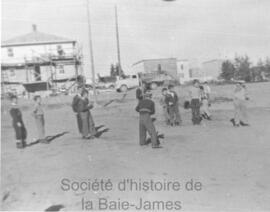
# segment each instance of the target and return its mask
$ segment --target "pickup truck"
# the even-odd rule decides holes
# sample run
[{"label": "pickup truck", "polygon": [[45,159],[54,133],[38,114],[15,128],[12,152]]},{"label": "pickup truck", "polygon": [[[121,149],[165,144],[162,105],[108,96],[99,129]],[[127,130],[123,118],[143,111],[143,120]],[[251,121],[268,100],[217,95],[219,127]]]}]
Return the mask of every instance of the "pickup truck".
[{"label": "pickup truck", "polygon": [[180,83],[170,75],[166,73],[163,73],[153,72],[151,73],[139,73],[136,75],[132,75],[126,76],[122,78],[116,80],[115,87],[118,92],[125,92],[129,89],[137,87],[139,87],[139,82],[141,81],[146,84],[146,87],[153,90],[157,88],[159,86],[167,86],[170,84],[176,85]]},{"label": "pickup truck", "polygon": [[139,87],[139,76],[137,75],[127,75],[129,76],[125,76],[117,79],[115,83],[115,85],[116,91],[121,92],[125,92],[129,89],[130,89],[134,88]]},{"label": "pickup truck", "polygon": [[146,87],[153,90],[157,88],[159,86],[167,86],[170,84],[177,85],[178,83],[176,79],[175,79],[170,75],[166,73],[163,73],[154,72],[150,73],[140,73],[139,75],[142,80],[146,85]]}]

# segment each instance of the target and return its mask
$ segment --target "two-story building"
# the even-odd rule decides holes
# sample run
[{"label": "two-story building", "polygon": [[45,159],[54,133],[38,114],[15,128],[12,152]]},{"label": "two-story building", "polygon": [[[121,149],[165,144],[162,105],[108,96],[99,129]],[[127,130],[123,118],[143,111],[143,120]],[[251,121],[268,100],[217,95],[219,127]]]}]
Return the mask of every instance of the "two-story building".
[{"label": "two-story building", "polygon": [[70,87],[66,84],[74,80],[80,72],[79,66],[80,64],[80,59],[77,53],[76,44],[78,43],[74,40],[65,38],[50,34],[48,34],[37,31],[36,25],[33,25],[32,32],[2,42],[1,47],[2,61],[1,65],[2,87],[2,92],[11,92],[19,94],[23,90],[22,87],[26,88],[27,92],[32,92],[51,89],[59,89],[64,86]]}]

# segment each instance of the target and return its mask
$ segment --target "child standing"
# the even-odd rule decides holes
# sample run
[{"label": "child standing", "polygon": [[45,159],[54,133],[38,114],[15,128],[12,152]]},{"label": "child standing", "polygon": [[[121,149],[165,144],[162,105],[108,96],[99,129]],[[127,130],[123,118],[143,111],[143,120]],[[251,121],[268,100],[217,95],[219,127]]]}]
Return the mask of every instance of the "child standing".
[{"label": "child standing", "polygon": [[26,147],[26,143],[25,140],[27,136],[27,132],[22,118],[22,114],[21,111],[18,106],[18,101],[17,96],[12,96],[11,99],[11,105],[10,114],[12,118],[12,124],[15,131],[16,139],[16,147],[20,149]]},{"label": "child standing", "polygon": [[41,96],[37,95],[34,98],[35,103],[33,113],[34,116],[37,129],[38,137],[39,142],[44,143],[48,143],[48,142],[45,138],[45,125],[44,112],[42,104]]},{"label": "child standing", "polygon": [[170,122],[171,126],[175,126],[173,125],[179,126],[181,123],[182,122],[179,110],[179,102],[177,93],[174,91],[174,87],[173,85],[169,85],[168,88],[168,95],[166,97],[166,103],[168,107],[169,116],[170,118]]},{"label": "child standing", "polygon": [[209,110],[209,106],[208,95],[205,90],[204,86],[200,86],[201,94],[201,114],[202,118],[209,120],[211,120],[211,115]]},{"label": "child standing", "polygon": [[153,122],[151,118],[151,115],[155,114],[155,103],[151,100],[152,96],[151,92],[149,90],[145,92],[145,98],[138,102],[138,104],[136,108],[134,109],[140,114],[139,123],[139,129],[140,145],[147,145],[147,139],[146,141],[147,132],[148,132],[151,138],[152,148],[160,148],[160,145],[157,138],[157,133]]},{"label": "child standing", "polygon": [[89,139],[94,138],[97,132],[95,128],[95,124],[92,117],[90,110],[91,109],[93,108],[93,105],[89,103],[88,94],[88,92],[85,88],[82,92],[81,97],[78,103],[78,110],[82,124],[82,133],[83,139]]},{"label": "child standing", "polygon": [[246,100],[250,99],[248,98],[245,86],[244,87],[242,83],[237,83],[234,92],[234,102],[233,100],[234,106],[234,118],[230,120],[233,124],[235,127],[242,126],[249,126],[248,121],[247,115],[247,111]]},{"label": "child standing", "polygon": [[191,101],[190,106],[192,110],[192,119],[193,125],[199,125],[201,121],[200,112],[200,104],[201,92],[199,86],[199,81],[195,79],[193,82],[193,85],[189,91],[189,93]]},{"label": "child standing", "polygon": [[168,109],[166,102],[166,96],[168,95],[168,91],[167,88],[163,88],[162,91],[162,96],[160,100],[160,103],[163,109],[163,113],[165,121],[165,122],[168,126],[170,124],[170,120],[169,116]]},{"label": "child standing", "polygon": [[73,111],[76,113],[77,126],[78,126],[79,133],[83,134],[82,133],[82,123],[78,110],[78,103],[81,98],[81,94],[83,90],[83,87],[79,86],[78,86],[77,90],[77,94],[73,97],[72,106]]}]

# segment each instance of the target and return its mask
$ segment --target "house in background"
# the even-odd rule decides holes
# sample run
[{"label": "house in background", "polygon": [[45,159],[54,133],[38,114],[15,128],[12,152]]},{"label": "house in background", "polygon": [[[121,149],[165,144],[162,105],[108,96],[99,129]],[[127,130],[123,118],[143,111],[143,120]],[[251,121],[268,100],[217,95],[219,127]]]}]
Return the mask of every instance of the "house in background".
[{"label": "house in background", "polygon": [[161,72],[165,72],[169,75],[176,79],[177,79],[177,59],[175,58],[163,58],[161,59],[148,59],[139,61],[134,64],[133,65],[132,67],[133,73],[150,73]]},{"label": "house in background", "polygon": [[161,59],[154,59],[142,60],[134,64],[132,68],[133,68],[133,73],[146,73],[161,72],[165,72],[179,82],[179,83],[183,84],[191,80],[190,71],[190,64],[189,60],[180,59],[172,58],[163,58]]},{"label": "house in background", "polygon": [[191,79],[190,64],[189,60],[177,60],[177,72],[178,78],[180,83],[183,84],[186,82],[190,81]]},{"label": "house in background", "polygon": [[217,80],[222,72],[222,65],[224,61],[221,59],[216,59],[208,61],[202,63],[202,67],[203,79],[204,81],[211,80]]},{"label": "house in background", "polygon": [[2,92],[10,92],[21,93],[22,83],[26,89],[30,92],[52,89],[59,89],[64,86],[69,87],[72,82],[81,72],[79,65],[81,64],[80,57],[77,53],[76,44],[78,43],[74,40],[65,38],[37,31],[36,25],[33,25],[32,32],[9,40],[3,41],[1,45],[2,62],[1,65],[2,87]]},{"label": "house in background", "polygon": [[160,59],[152,59],[142,60],[132,65],[132,73],[151,73],[166,72],[175,79],[182,84],[197,79],[201,81],[217,80],[219,77],[222,70],[222,66],[223,60],[219,59],[212,60],[201,63],[198,59],[194,59],[186,60],[188,59],[165,58]]}]

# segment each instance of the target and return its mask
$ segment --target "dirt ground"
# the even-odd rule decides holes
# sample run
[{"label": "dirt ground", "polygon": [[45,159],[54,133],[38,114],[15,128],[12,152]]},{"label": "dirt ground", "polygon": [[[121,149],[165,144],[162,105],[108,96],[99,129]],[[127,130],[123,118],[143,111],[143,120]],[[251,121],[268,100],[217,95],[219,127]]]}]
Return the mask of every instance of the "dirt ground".
[{"label": "dirt ground", "polygon": [[[67,132],[52,140],[50,144],[36,144],[21,150],[15,149],[14,134],[8,110],[7,102],[2,102],[1,134],[1,171],[2,185],[1,194],[2,210],[20,210],[43,211],[50,206],[60,204],[65,207],[61,210],[70,211],[82,210],[82,199],[93,200],[94,204],[101,198],[118,201],[128,201],[136,204],[140,199],[152,201],[181,201],[181,211],[270,211],[270,160],[269,156],[270,148],[270,83],[247,84],[251,99],[248,104],[249,112],[250,127],[233,128],[229,120],[233,116],[232,103],[228,101],[213,103],[211,109],[213,116],[213,121],[205,121],[199,126],[192,126],[190,111],[180,108],[184,126],[176,127],[168,127],[163,123],[162,110],[158,101],[159,91],[154,92],[154,99],[156,103],[156,127],[158,131],[165,134],[161,149],[153,149],[149,146],[139,147],[138,134],[138,115],[134,109],[136,105],[135,92],[131,90],[123,102],[114,102],[106,107],[96,107],[92,112],[97,126],[104,125],[109,128],[109,132],[103,134],[100,139],[88,140],[82,140],[78,133],[74,114],[70,106],[72,97],[67,96],[44,99],[46,126],[46,134],[52,136]],[[184,189],[177,191],[120,191],[116,189],[106,192],[89,190],[85,191],[62,191],[61,186],[62,179],[68,179],[72,181],[91,181],[103,179],[110,179],[114,186],[125,178],[144,181],[150,180],[159,181],[179,181],[182,185],[191,179],[202,184],[202,189],[198,191],[188,191]],[[29,101],[21,100],[23,107],[23,116],[28,132],[28,143],[33,142],[36,135],[34,121],[31,113]],[[212,86],[213,97],[221,96],[230,98],[230,94],[233,88],[232,84],[224,86]],[[105,102],[113,98],[120,98],[120,94],[103,94],[98,98]],[[179,94],[184,101],[186,88],[178,88]],[[136,210],[132,207],[130,211]]]}]

